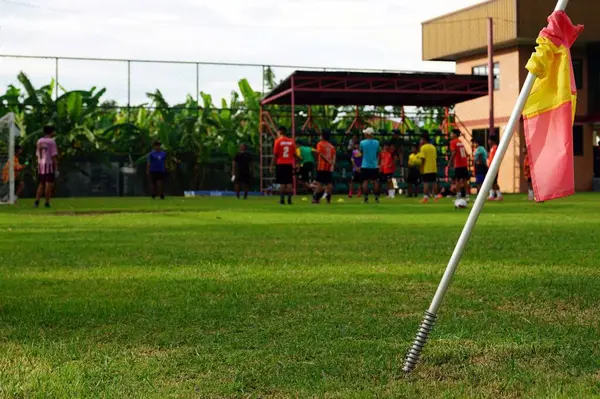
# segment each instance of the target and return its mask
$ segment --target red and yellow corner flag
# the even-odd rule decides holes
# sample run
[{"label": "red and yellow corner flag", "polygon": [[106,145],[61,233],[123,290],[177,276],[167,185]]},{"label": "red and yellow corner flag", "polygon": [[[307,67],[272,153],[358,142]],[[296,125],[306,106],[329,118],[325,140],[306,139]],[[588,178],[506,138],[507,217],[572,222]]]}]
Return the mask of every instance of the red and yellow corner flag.
[{"label": "red and yellow corner flag", "polygon": [[537,79],[523,111],[526,144],[527,144],[531,170],[531,175],[536,201],[543,201],[565,197],[574,193],[574,169],[572,128],[575,114],[577,93],[570,52],[571,47],[583,29],[582,25],[574,26],[565,11],[556,11],[548,19],[549,25],[542,30],[537,40],[538,45],[526,67]]}]

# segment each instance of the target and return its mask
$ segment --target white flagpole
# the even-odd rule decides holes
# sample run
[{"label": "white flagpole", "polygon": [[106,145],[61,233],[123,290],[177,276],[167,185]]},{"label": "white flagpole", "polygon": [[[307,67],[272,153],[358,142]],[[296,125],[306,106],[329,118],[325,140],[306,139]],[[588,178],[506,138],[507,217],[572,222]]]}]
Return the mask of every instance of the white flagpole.
[{"label": "white flagpole", "polygon": [[[454,250],[438,288],[428,310],[426,311],[415,340],[406,357],[403,368],[404,373],[409,373],[413,371],[419,361],[422,351],[428,340],[430,333],[434,326],[441,303],[448,289],[454,274],[486,200],[487,195],[492,186],[509,145],[526,103],[537,77],[529,73],[505,129],[504,134],[501,139],[497,151],[481,189],[478,194],[476,200]],[[565,10],[570,0],[558,0],[555,11]]]}]

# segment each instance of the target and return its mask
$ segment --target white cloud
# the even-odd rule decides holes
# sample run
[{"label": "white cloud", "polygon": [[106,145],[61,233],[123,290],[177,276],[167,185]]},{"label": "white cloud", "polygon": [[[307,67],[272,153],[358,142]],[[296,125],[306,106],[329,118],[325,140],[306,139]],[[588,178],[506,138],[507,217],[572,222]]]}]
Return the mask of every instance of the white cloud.
[{"label": "white cloud", "polygon": [[[421,62],[421,21],[478,2],[478,0],[424,0],[412,2],[397,0],[172,0],[24,0],[19,3],[7,0],[0,0],[0,54],[14,54],[111,58],[206,61],[291,65],[308,65],[335,68],[368,68],[392,70],[454,71],[453,64]],[[168,67],[134,67],[135,100],[143,99],[144,90],[160,86],[171,101],[180,101],[182,93],[195,91],[195,72],[188,66]],[[109,86],[109,94],[125,99],[126,65],[105,67],[98,63],[79,63],[77,67],[66,68],[59,77],[70,84]],[[235,89],[237,80],[248,75],[256,86],[260,85],[261,68],[238,68],[202,67],[200,86],[205,91],[213,90],[213,97],[228,96],[229,89]],[[0,60],[0,87],[13,80],[15,63],[32,76],[36,82],[49,80],[53,72],[46,62]],[[278,69],[279,77],[292,71]]]}]

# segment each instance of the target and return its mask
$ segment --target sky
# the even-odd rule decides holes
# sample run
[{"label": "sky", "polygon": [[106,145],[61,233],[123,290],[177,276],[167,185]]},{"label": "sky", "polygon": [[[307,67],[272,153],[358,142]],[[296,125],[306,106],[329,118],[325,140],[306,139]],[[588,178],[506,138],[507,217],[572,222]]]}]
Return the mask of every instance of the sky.
[{"label": "sky", "polygon": [[[209,0],[0,0],[0,54],[57,56],[207,62],[247,63],[263,65],[313,66],[324,68],[358,68],[454,72],[454,63],[426,62],[421,61],[421,21],[481,2],[473,0]],[[145,93],[160,88],[169,102],[177,102],[196,91],[196,65],[149,64],[132,62],[131,67],[131,103],[147,102]],[[59,65],[59,82],[66,90],[95,87],[107,87],[107,98],[113,98],[122,103],[127,101],[128,67],[126,62],[91,62],[60,60]],[[238,79],[247,78],[256,90],[262,91],[261,67],[244,67],[201,65],[199,69],[199,88],[216,98],[229,97],[230,91],[236,88]],[[14,82],[17,73],[23,69],[36,85],[47,84],[55,73],[55,60],[29,60],[0,58],[0,90]],[[297,68],[274,68],[278,79],[283,79]]]}]

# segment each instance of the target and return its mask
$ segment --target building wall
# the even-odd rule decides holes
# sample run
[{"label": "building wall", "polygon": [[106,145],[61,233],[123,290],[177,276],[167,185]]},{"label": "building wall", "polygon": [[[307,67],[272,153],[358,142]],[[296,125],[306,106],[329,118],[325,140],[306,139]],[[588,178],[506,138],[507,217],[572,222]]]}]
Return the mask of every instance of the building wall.
[{"label": "building wall", "polygon": [[584,126],[584,156],[575,156],[575,185],[576,191],[592,191],[593,171],[593,126],[589,124]]},{"label": "building wall", "polygon": [[571,51],[572,59],[579,59],[583,61],[583,69],[582,78],[583,76],[582,84],[583,88],[578,90],[577,110],[576,115],[579,116],[583,116],[588,115],[589,97],[589,84],[588,69],[587,54],[585,48],[576,48]]},{"label": "building wall", "polygon": [[[495,62],[499,62],[500,70],[500,89],[494,92],[495,112],[495,126],[500,129],[500,135],[502,136],[507,123],[527,74],[525,66],[533,50],[527,47],[500,50],[495,56]],[[504,191],[514,193],[527,191],[527,184],[521,167],[523,160],[523,149],[525,145],[523,124],[520,123],[510,145],[499,172],[499,184]],[[591,190],[593,173],[593,133],[591,125],[584,125],[584,155],[575,157],[575,173],[576,190],[581,191]],[[489,100],[488,96],[456,105],[456,112],[467,129],[471,132],[475,129],[489,129]],[[587,64],[586,53],[581,49],[573,49],[573,58],[583,59],[583,89],[578,91],[577,116],[584,117],[587,113],[588,99]],[[456,69],[457,74],[470,74],[473,67],[486,64],[488,59],[484,54],[464,59],[457,62]]]},{"label": "building wall", "polygon": [[[499,90],[494,91],[495,115],[495,127],[500,128],[500,135],[504,135],[504,129],[509,118],[520,90],[519,53],[516,49],[507,49],[496,52],[494,61],[499,63],[500,71],[500,85]],[[522,127],[519,127],[513,142],[509,148],[500,169],[499,176],[499,185],[505,192],[519,192],[523,189],[520,174],[520,160]],[[456,113],[469,131],[476,129],[489,129],[489,98],[488,96],[456,105]],[[461,74],[471,74],[473,67],[487,64],[487,55],[482,55],[460,60],[456,66],[456,73]]]},{"label": "building wall", "polygon": [[[519,54],[513,49],[499,51],[495,54],[494,61],[499,63],[500,69],[500,86],[499,90],[494,91],[495,113],[496,118],[509,117],[512,110],[514,100],[518,95],[520,88],[519,79]],[[483,119],[488,119],[489,113],[489,97],[484,97],[460,104],[456,106],[457,112],[463,119],[467,118],[472,121]],[[487,65],[488,60],[487,55],[483,54],[478,56],[462,59],[456,63],[456,74],[471,74],[474,66]]]},{"label": "building wall", "polygon": [[482,3],[469,8],[422,23],[423,60],[443,60],[447,57],[459,53],[466,53],[487,48],[488,37],[487,18],[492,16],[495,20],[494,25],[494,41],[496,45],[516,40],[517,36],[516,17],[516,0],[495,0]]},{"label": "building wall", "polygon": [[[534,49],[536,37],[556,5],[556,0],[491,0],[423,23],[423,60],[457,60],[456,73],[461,74],[472,74],[472,67],[487,64],[487,17],[494,18],[494,42],[496,50],[495,61],[500,63],[500,89],[494,92],[495,100],[495,125],[502,134],[521,88],[527,75],[525,66]],[[572,57],[583,61],[582,67],[583,89],[578,90],[577,117],[581,122],[591,113],[597,113],[596,109],[590,109],[590,100],[600,96],[599,88],[587,90],[594,83],[589,80],[590,71],[586,51],[598,52],[599,45],[592,50],[593,42],[600,42],[600,25],[597,21],[600,10],[600,1],[594,0],[569,1],[567,12],[575,24],[585,24],[585,29],[572,50]],[[499,183],[506,192],[524,192],[528,188],[521,171],[524,144],[523,127],[521,122],[500,168]],[[588,124],[584,126],[584,155],[575,157],[576,189],[582,191],[591,189],[593,170],[593,126]],[[489,128],[489,98],[485,97],[457,105],[457,114],[469,131]]]}]

